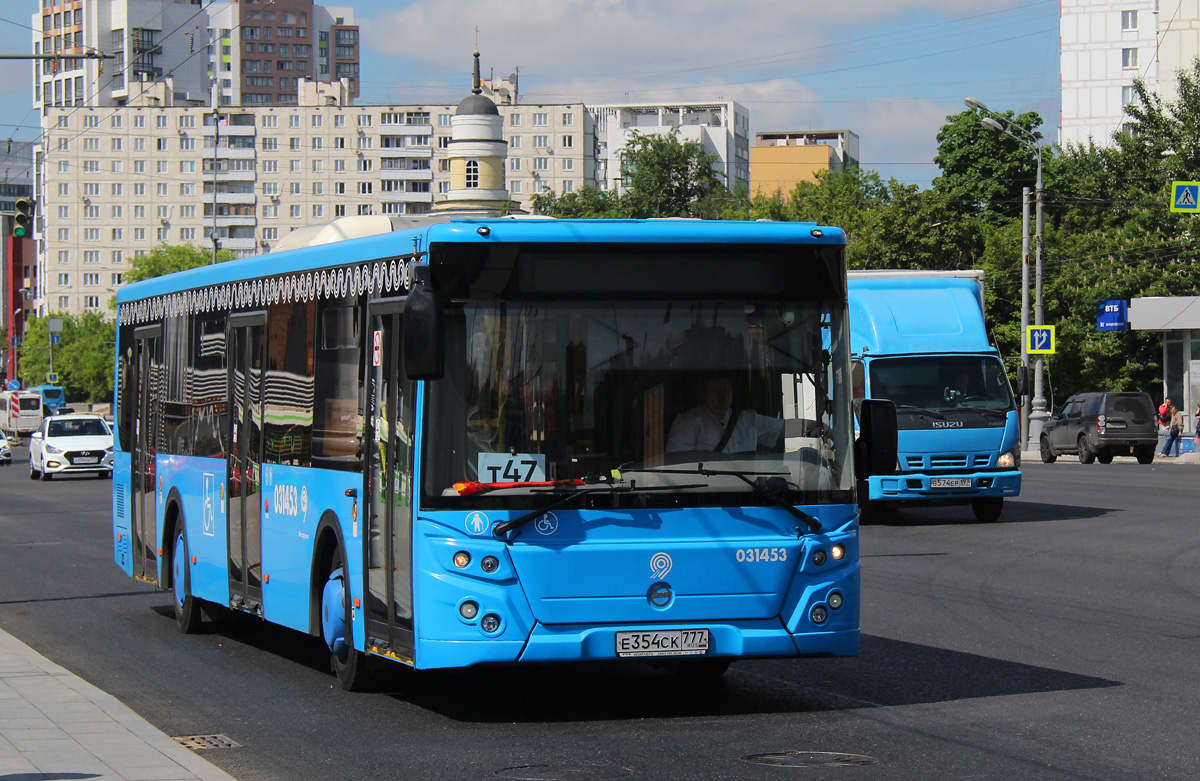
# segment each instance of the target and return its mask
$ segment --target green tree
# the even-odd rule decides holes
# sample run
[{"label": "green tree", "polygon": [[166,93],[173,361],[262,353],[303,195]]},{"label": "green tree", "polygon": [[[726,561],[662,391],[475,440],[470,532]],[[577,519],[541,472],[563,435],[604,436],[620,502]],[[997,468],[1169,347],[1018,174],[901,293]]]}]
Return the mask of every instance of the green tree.
[{"label": "green tree", "polygon": [[[21,345],[18,369],[20,378],[26,386],[43,384],[50,369],[51,346],[53,350],[53,366],[68,400],[94,403],[111,399],[113,388],[113,355],[115,340],[115,323],[105,320],[98,311],[89,311],[79,315],[61,313],[31,320],[27,324]],[[61,318],[63,325],[59,344],[51,345],[47,327],[50,317]]]},{"label": "green tree", "polygon": [[[131,260],[129,270],[123,274],[123,283],[130,283],[207,265],[212,262],[212,253],[191,245],[174,245],[160,244],[143,256],[136,256]],[[235,255],[226,249],[217,252],[217,262],[223,262],[234,259]]]},{"label": "green tree", "polygon": [[704,151],[702,144],[696,141],[680,141],[676,127],[667,135],[646,135],[633,130],[624,150],[621,171],[626,183],[626,191],[622,198],[628,216],[635,218],[666,217],[698,217],[711,218],[719,215],[729,197],[721,176],[713,167],[719,158]]},{"label": "green tree", "polygon": [[628,216],[620,195],[586,186],[577,191],[556,195],[551,190],[536,194],[532,200],[532,209],[535,214],[564,218],[620,218]]},{"label": "green tree", "polygon": [[[938,152],[933,161],[941,168],[942,174],[933,180],[933,188],[949,204],[955,205],[961,214],[979,214],[994,225],[1020,213],[1022,187],[1036,187],[1037,158],[1031,145],[1040,142],[1042,135],[1037,129],[1042,123],[1040,116],[1033,111],[1016,116],[1012,111],[996,112],[1001,124],[1013,128],[1011,133],[1000,132],[982,124],[985,115],[973,108],[947,117],[948,121],[937,134]],[[1049,150],[1043,149],[1044,161],[1049,158]]]}]

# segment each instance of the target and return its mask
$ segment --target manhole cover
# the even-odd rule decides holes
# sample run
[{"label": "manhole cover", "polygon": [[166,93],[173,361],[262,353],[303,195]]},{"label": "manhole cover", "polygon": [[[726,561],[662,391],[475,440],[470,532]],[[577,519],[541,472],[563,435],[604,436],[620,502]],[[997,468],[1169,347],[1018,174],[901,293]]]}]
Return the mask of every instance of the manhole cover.
[{"label": "manhole cover", "polygon": [[823,752],[787,751],[782,752],[751,755],[742,757],[743,760],[755,764],[786,767],[812,767],[816,766],[833,767],[851,767],[875,764],[877,760],[868,756],[842,753]]},{"label": "manhole cover", "polygon": [[200,750],[234,748],[241,745],[223,734],[214,734],[210,735],[198,735],[175,737],[174,740],[186,747],[193,750]]},{"label": "manhole cover", "polygon": [[599,779],[623,777],[631,775],[633,771],[620,767],[592,765],[534,765],[506,768],[495,772],[496,776],[513,779],[524,779],[528,781],[555,781],[559,779],[577,780],[582,779]]}]

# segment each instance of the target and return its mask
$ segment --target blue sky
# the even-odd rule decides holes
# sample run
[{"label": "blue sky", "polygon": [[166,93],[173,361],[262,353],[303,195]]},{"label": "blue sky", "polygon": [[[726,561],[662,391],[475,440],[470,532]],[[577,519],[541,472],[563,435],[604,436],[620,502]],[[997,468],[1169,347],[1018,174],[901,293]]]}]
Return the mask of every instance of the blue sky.
[{"label": "blue sky", "polygon": [[[861,166],[900,180],[926,186],[935,174],[936,135],[948,115],[963,110],[963,97],[975,96],[995,110],[1038,111],[1047,140],[1056,141],[1059,113],[1058,0],[661,0],[359,0],[325,4],[351,6],[362,31],[362,103],[455,103],[468,91],[476,25],[484,74],[505,75],[519,69],[521,103],[583,102],[589,103],[732,99],[750,109],[751,131],[849,129],[861,136]],[[36,116],[29,112],[29,64],[0,60],[0,137],[35,138]],[[29,51],[28,20],[39,0],[5,0],[0,5],[0,52]]]}]

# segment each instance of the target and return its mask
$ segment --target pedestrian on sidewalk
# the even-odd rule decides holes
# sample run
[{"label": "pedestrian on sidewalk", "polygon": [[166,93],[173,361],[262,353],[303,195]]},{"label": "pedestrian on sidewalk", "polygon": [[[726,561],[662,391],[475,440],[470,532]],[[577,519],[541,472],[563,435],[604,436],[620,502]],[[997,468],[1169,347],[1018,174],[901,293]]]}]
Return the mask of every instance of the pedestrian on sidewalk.
[{"label": "pedestrian on sidewalk", "polygon": [[1159,448],[1160,452],[1165,452],[1171,414],[1170,410],[1172,405],[1172,401],[1169,397],[1165,397],[1163,403],[1159,405],[1156,416],[1156,420],[1158,424],[1158,434]]},{"label": "pedestrian on sidewalk", "polygon": [[1173,405],[1170,408],[1170,415],[1168,433],[1168,438],[1160,455],[1163,456],[1169,456],[1172,445],[1174,445],[1176,457],[1180,455],[1180,443],[1182,434],[1184,427],[1184,414]]}]

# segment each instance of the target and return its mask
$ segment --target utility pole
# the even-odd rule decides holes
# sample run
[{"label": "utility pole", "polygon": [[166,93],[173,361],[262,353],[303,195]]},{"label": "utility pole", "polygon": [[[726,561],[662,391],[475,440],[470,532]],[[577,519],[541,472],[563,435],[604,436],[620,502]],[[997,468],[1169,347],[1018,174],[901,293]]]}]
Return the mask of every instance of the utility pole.
[{"label": "utility pole", "polygon": [[218,221],[217,217],[218,211],[218,159],[220,116],[220,93],[219,82],[214,75],[211,91],[211,100],[213,112],[214,141],[213,145],[212,174],[213,183],[212,204],[212,212],[213,220],[211,236],[212,247],[211,264],[215,265],[217,261],[218,247]]}]

